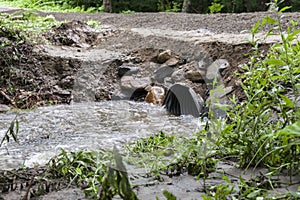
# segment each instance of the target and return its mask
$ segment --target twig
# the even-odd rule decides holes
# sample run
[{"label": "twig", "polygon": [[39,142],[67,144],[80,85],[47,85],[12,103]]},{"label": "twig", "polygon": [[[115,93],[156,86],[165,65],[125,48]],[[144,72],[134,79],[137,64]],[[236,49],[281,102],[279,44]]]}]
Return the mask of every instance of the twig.
[{"label": "twig", "polygon": [[14,107],[15,106],[15,102],[2,90],[0,90],[0,93],[4,98],[10,102],[10,105],[11,103]]},{"label": "twig", "polygon": [[34,178],[33,177],[30,181],[27,189],[24,197],[22,200],[28,200],[28,196],[33,183]]}]

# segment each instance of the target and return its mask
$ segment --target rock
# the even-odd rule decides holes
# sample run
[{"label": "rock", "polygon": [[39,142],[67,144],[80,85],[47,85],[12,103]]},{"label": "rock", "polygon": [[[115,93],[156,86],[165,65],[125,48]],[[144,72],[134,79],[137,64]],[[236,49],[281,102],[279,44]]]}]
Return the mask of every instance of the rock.
[{"label": "rock", "polygon": [[131,76],[123,76],[121,79],[121,88],[127,90],[135,90],[141,88],[145,88],[152,83],[152,81],[150,77],[135,78]]},{"label": "rock", "polygon": [[165,66],[159,68],[155,71],[155,75],[154,77],[157,82],[162,83],[164,82],[164,78],[169,77],[171,76],[174,71],[174,68]]},{"label": "rock", "polygon": [[215,61],[207,68],[206,77],[209,80],[214,80],[215,78],[219,79],[220,77],[220,71],[223,70],[229,66],[229,62],[225,59],[219,59]]},{"label": "rock", "polygon": [[63,96],[67,96],[71,95],[71,91],[67,90],[65,90],[61,88],[57,85],[56,85],[52,88],[54,89],[53,94],[62,95]]},{"label": "rock", "polygon": [[0,113],[9,111],[10,109],[10,107],[6,105],[2,104],[0,104]]},{"label": "rock", "polygon": [[195,117],[199,117],[202,113],[204,105],[204,101],[201,97],[201,96],[197,95],[193,89],[187,86],[180,84],[175,84],[171,86],[167,92],[164,103],[166,110],[175,115],[191,115]]},{"label": "rock", "polygon": [[211,97],[217,98],[220,99],[226,97],[226,95],[227,95],[233,91],[233,87],[232,86],[226,87],[223,85],[221,85],[217,87],[212,90],[211,90],[210,94],[211,92]]},{"label": "rock", "polygon": [[200,68],[198,63],[195,61],[191,61],[193,62],[187,63],[186,64],[179,67],[180,69],[184,69],[185,72],[194,71],[200,71],[198,70],[202,71],[206,71],[206,69],[203,69],[203,66]]},{"label": "rock", "polygon": [[72,88],[74,86],[74,82],[75,78],[74,76],[65,76],[64,78],[57,82],[59,83],[56,84],[62,88]]},{"label": "rock", "polygon": [[185,73],[184,69],[179,69],[175,71],[174,71],[171,76],[173,82],[184,82],[185,78]]},{"label": "rock", "polygon": [[172,67],[176,66],[180,61],[180,59],[176,57],[173,57],[167,60],[167,61],[163,63],[163,66]]},{"label": "rock", "polygon": [[137,67],[132,66],[128,66],[122,65],[123,66],[119,66],[118,69],[118,76],[121,77],[125,75],[130,75],[135,74],[139,72],[139,68]]},{"label": "rock", "polygon": [[144,89],[149,92],[147,94],[145,98],[145,100],[146,102],[151,103],[162,106],[164,100],[165,94],[164,88],[156,86],[148,86]]},{"label": "rock", "polygon": [[169,88],[175,83],[173,82],[171,77],[166,77],[164,80],[164,86],[167,88]]},{"label": "rock", "polygon": [[200,60],[197,64],[198,64],[198,68],[201,70],[206,70],[206,66],[207,64],[204,60]]},{"label": "rock", "polygon": [[171,58],[172,54],[171,50],[166,50],[162,52],[157,55],[157,62],[161,64],[165,63],[165,62]]},{"label": "rock", "polygon": [[117,92],[112,94],[112,100],[129,100],[132,93],[126,94],[128,93],[123,93],[119,91],[117,91]]},{"label": "rock", "polygon": [[202,70],[199,70],[195,71],[189,71],[185,73],[185,78],[186,78],[193,82],[205,82],[205,78],[206,72]]}]

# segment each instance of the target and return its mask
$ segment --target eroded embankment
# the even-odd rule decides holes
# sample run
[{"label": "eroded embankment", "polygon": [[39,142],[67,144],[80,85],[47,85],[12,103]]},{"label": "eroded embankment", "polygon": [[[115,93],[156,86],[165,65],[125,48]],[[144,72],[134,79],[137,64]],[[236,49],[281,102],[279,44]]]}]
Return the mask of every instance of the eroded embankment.
[{"label": "eroded embankment", "polygon": [[[205,77],[201,78],[189,77],[187,73],[191,74],[206,70],[213,63],[219,59],[226,59],[230,65],[222,72],[221,82],[227,87],[233,87],[234,92],[239,99],[243,100],[243,95],[239,85],[239,79],[233,75],[241,70],[237,67],[249,61],[248,55],[251,51],[252,46],[244,41],[245,35],[233,40],[234,35],[228,34],[215,35],[211,32],[187,31],[171,31],[144,29],[118,30],[106,29],[100,32],[88,27],[80,22],[72,22],[63,25],[59,28],[54,28],[46,37],[55,45],[41,45],[29,46],[25,44],[6,48],[1,50],[2,71],[6,76],[1,76],[2,92],[0,103],[12,105],[19,108],[31,108],[43,105],[61,103],[69,103],[73,101],[100,101],[114,99],[131,98],[133,91],[139,90],[143,95],[137,99],[142,100],[146,94],[143,90],[147,85],[159,85],[167,89],[171,83],[184,82],[193,88],[203,99],[207,99],[208,95]],[[125,74],[131,76],[127,82],[132,82],[130,86],[124,84],[118,70],[123,66],[136,67],[138,71],[136,74]],[[171,56],[162,62],[157,60],[158,55],[166,50],[171,50]],[[156,76],[164,71],[163,80],[158,80]],[[260,48],[264,51],[268,49],[268,44],[262,44]],[[124,87],[131,92],[123,91]],[[16,58],[9,56],[15,54]]]}]

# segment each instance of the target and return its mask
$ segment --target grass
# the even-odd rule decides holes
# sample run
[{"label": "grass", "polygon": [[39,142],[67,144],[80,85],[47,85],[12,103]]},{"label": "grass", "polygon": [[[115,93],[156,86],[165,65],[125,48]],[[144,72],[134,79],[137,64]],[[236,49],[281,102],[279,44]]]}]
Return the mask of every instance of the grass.
[{"label": "grass", "polygon": [[[111,199],[118,194],[122,199],[130,199],[134,200],[137,199],[136,194],[132,190],[129,181],[128,175],[121,156],[116,148],[114,148],[113,152],[95,151],[91,152],[87,151],[71,152],[67,152],[63,150],[61,153],[54,158],[50,160],[49,165],[49,172],[57,177],[62,177],[70,181],[70,185],[73,183],[79,186],[85,183],[85,192],[86,196],[92,199]],[[101,187],[98,185],[101,184]]]},{"label": "grass", "polygon": [[26,39],[31,42],[35,42],[35,40],[42,40],[43,38],[41,34],[50,30],[53,26],[57,26],[61,24],[61,22],[56,21],[54,17],[50,15],[45,17],[43,17],[36,15],[31,11],[26,11],[19,14],[21,15],[16,15],[0,14],[0,35],[9,39],[2,43],[0,47],[2,47],[13,44],[12,42],[16,44],[25,42]]},{"label": "grass", "polygon": [[53,12],[77,12],[88,13],[103,12],[104,10],[103,6],[99,7],[100,8],[92,7],[86,8],[82,6],[72,6],[65,1],[50,1],[22,0],[16,0],[12,1],[0,0],[0,5],[16,7],[23,8]]}]

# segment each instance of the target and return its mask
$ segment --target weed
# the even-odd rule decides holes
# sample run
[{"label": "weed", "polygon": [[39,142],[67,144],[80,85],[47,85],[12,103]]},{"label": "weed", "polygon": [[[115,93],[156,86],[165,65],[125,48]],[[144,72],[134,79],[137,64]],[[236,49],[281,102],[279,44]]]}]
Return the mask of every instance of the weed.
[{"label": "weed", "polygon": [[15,118],[10,124],[9,128],[8,129],[4,135],[0,143],[0,148],[6,140],[7,143],[10,142],[10,138],[12,137],[15,142],[18,142],[18,138],[17,135],[18,137],[19,127],[19,122],[17,118]]},{"label": "weed", "polygon": [[167,12],[180,12],[181,11],[181,7],[182,3],[174,2],[170,3],[173,5],[171,6],[167,6],[168,8],[164,11]]},{"label": "weed", "polygon": [[123,199],[137,199],[136,195],[132,190],[129,181],[127,173],[121,157],[117,149],[114,148],[113,152],[97,151],[90,152],[88,151],[71,152],[69,153],[63,150],[59,155],[49,161],[49,172],[57,177],[63,177],[70,180],[70,184],[75,183],[76,185],[80,185],[85,188],[85,193],[88,197],[92,198],[103,199],[112,199],[115,195],[119,195]]},{"label": "weed", "polygon": [[221,184],[213,186],[207,191],[208,195],[202,195],[202,198],[205,200],[209,200],[218,199],[216,200],[226,199],[235,192],[234,186],[233,185],[228,177],[224,176],[222,178],[225,182],[225,184]]},{"label": "weed", "polygon": [[103,11],[103,7],[98,6],[100,7],[89,6],[87,7],[83,5],[79,5],[71,1],[66,1],[46,0],[37,0],[39,1],[33,0],[20,0],[10,1],[0,0],[0,3],[3,5],[12,6],[16,7],[32,9],[39,10],[57,12],[73,12],[92,13],[99,12]]},{"label": "weed", "polygon": [[27,40],[33,42],[36,40],[44,40],[40,37],[41,33],[45,32],[49,30],[54,26],[60,24],[61,22],[56,21],[54,17],[50,15],[45,17],[37,16],[31,11],[23,11],[20,16],[16,15],[12,15],[2,14],[0,16],[0,36],[8,39],[5,43],[1,45],[2,47],[13,44],[19,44],[23,43]]},{"label": "weed", "polygon": [[263,56],[256,50],[259,40],[251,39],[255,50],[250,63],[242,67],[245,72],[239,76],[243,79],[242,87],[247,97],[245,101],[235,107],[232,111],[228,113],[231,123],[223,133],[223,140],[227,147],[233,150],[236,149],[240,159],[240,164],[242,167],[257,166],[257,165],[270,166],[284,165],[287,163],[293,163],[296,158],[289,156],[282,155],[283,150],[297,156],[299,153],[298,143],[294,146],[286,144],[298,139],[298,136],[291,134],[279,137],[276,133],[291,124],[299,120],[299,94],[298,90],[299,80],[298,74],[300,65],[298,57],[300,48],[300,44],[296,38],[299,31],[295,29],[295,23],[293,22],[288,26],[286,35],[281,24],[281,14],[287,7],[278,11],[276,19],[265,17],[261,22],[257,22],[251,32],[254,39],[260,27],[269,24],[274,26],[267,34],[266,36],[277,34],[282,40],[282,43],[278,43],[271,46],[269,51],[266,56]]},{"label": "weed", "polygon": [[136,13],[134,11],[130,10],[125,10],[120,12],[123,14],[131,14]]},{"label": "weed", "polygon": [[168,136],[161,132],[150,137],[141,139],[133,143],[126,145],[127,153],[127,161],[131,164],[146,168],[146,173],[157,176],[161,173],[165,174],[171,177],[173,176],[177,176],[186,172],[191,175],[197,177],[197,179],[203,179],[205,186],[205,181],[210,173],[214,171],[218,160],[213,157],[216,155],[215,146],[211,141],[207,140],[206,135],[199,133],[192,138],[187,138],[172,136]]},{"label": "weed", "polygon": [[92,27],[97,28],[101,29],[99,28],[101,28],[100,22],[93,20],[89,20],[85,22],[87,24]]},{"label": "weed", "polygon": [[222,8],[225,6],[221,4],[220,5],[219,0],[215,0],[210,4],[212,5],[208,7],[210,11],[211,14],[215,13],[219,13],[222,9]]}]

